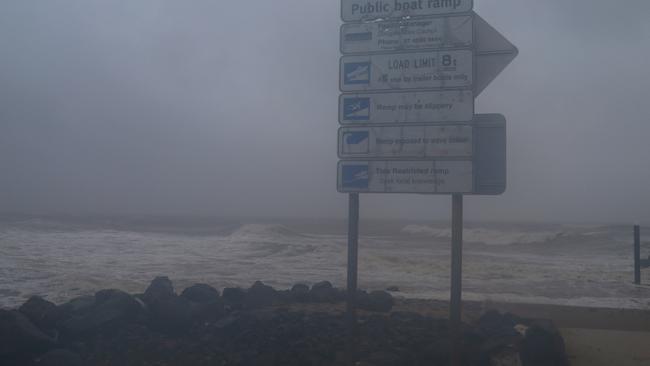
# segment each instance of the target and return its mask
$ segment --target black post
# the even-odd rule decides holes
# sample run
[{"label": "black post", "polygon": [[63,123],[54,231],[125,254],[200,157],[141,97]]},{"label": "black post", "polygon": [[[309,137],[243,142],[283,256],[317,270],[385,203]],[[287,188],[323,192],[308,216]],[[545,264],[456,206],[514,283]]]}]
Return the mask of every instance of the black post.
[{"label": "black post", "polygon": [[641,251],[640,230],[640,226],[636,225],[634,228],[634,259],[635,281],[636,286],[641,284]]},{"label": "black post", "polygon": [[463,195],[455,193],[452,197],[452,249],[451,280],[450,321],[450,338],[452,343],[451,354],[451,366],[460,366],[462,353],[461,346],[461,328],[462,306],[462,264],[463,230]]},{"label": "black post", "polygon": [[359,225],[359,194],[349,194],[349,216],[348,239],[348,259],[347,282],[347,311],[349,335],[348,353],[350,364],[355,364],[357,357],[356,353],[357,333],[357,296],[358,274],[358,247]]}]

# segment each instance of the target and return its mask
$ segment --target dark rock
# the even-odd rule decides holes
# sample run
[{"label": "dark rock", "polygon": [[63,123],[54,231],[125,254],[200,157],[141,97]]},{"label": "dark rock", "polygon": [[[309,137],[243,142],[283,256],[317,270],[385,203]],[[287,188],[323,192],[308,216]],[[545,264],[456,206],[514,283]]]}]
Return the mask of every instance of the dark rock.
[{"label": "dark rock", "polygon": [[222,301],[211,302],[207,303],[196,303],[190,301],[190,306],[191,316],[192,320],[196,323],[204,323],[213,322],[222,317],[225,313],[225,309],[224,305]]},{"label": "dark rock", "polygon": [[92,309],[95,305],[96,300],[94,296],[83,296],[74,299],[64,304],[59,306],[60,311],[62,312],[64,317],[66,316],[79,315],[84,313]]},{"label": "dark rock", "polygon": [[145,302],[149,304],[162,299],[170,298],[176,296],[174,290],[173,285],[171,281],[168,277],[156,277],[151,283],[144,293],[144,298]]},{"label": "dark rock", "polygon": [[42,332],[24,315],[18,311],[14,311],[0,310],[0,359],[6,356],[24,353],[29,354],[36,354],[44,352],[53,346],[56,341]]},{"label": "dark rock", "polygon": [[111,289],[105,289],[107,290],[102,290],[98,291],[95,295],[95,303],[96,305],[100,305],[112,299],[128,296],[128,298],[132,296],[128,294],[119,290]]},{"label": "dark rock", "polygon": [[294,297],[291,292],[291,290],[276,290],[277,298],[277,303],[280,304],[289,304],[297,301]]},{"label": "dark rock", "polygon": [[387,288],[386,291],[391,292],[400,292],[400,291],[399,287],[395,286],[391,286]]},{"label": "dark rock", "polygon": [[422,356],[421,356],[424,362],[423,364],[434,365],[446,365],[449,361],[451,353],[451,342],[447,337],[442,337],[432,341],[431,344],[427,345],[423,352]]},{"label": "dark rock", "polygon": [[181,334],[186,332],[192,326],[192,307],[189,301],[182,297],[175,295],[171,297],[161,298],[150,303],[149,308],[150,312],[149,327],[154,330],[171,334]]},{"label": "dark rock", "polygon": [[385,351],[379,351],[371,354],[363,361],[367,362],[369,364],[377,366],[400,366],[404,364],[403,360],[397,355],[393,353]]},{"label": "dark rock", "polygon": [[244,290],[240,288],[225,288],[223,291],[223,295],[222,297],[225,303],[229,305],[243,305],[246,297],[246,294]]},{"label": "dark rock", "polygon": [[489,364],[492,366],[522,366],[522,363],[519,352],[513,347],[507,347],[491,355],[489,359]]},{"label": "dark rock", "polygon": [[59,349],[48,352],[41,357],[37,365],[42,366],[80,366],[85,365],[80,357],[80,356],[70,351],[61,349]]},{"label": "dark rock", "polygon": [[133,321],[142,317],[143,309],[141,304],[132,296],[124,292],[117,290],[104,290],[97,293],[95,297],[95,303],[93,307],[79,314],[74,315],[62,323],[60,328],[66,335],[75,336],[94,331],[101,328],[110,327],[115,325],[122,321]]},{"label": "dark rock", "polygon": [[311,301],[323,303],[334,303],[340,301],[341,297],[338,290],[335,289],[330,282],[324,281],[314,284],[311,289],[309,295]]},{"label": "dark rock", "polygon": [[239,320],[239,317],[232,315],[221,319],[214,324],[214,327],[218,329],[227,329],[232,327],[236,325],[236,324]]},{"label": "dark rock", "polygon": [[171,280],[167,277],[157,277],[151,283],[144,293],[143,298],[149,310],[149,316],[148,325],[150,329],[161,332],[171,334],[180,334],[184,333],[190,329],[192,325],[193,315],[192,303],[184,297],[176,295]]},{"label": "dark rock", "polygon": [[248,307],[255,308],[265,307],[271,305],[277,300],[278,296],[276,291],[270,286],[266,285],[259,281],[257,281],[248,291],[246,298],[246,303]]},{"label": "dark rock", "polygon": [[307,285],[303,284],[297,284],[292,287],[290,292],[292,300],[298,302],[304,302],[308,301],[309,297],[309,288]]},{"label": "dark rock", "polygon": [[209,303],[216,302],[220,300],[220,295],[219,291],[212,287],[206,284],[196,284],[186,289],[182,292],[181,296],[193,302],[200,303]]},{"label": "dark rock", "polygon": [[493,336],[485,339],[480,345],[479,349],[482,353],[487,354],[494,354],[499,352],[504,349],[516,347],[521,341],[523,337],[516,335],[510,336]]},{"label": "dark rock", "polygon": [[313,285],[311,290],[313,291],[328,290],[333,288],[333,285],[328,281],[322,281],[317,283],[316,283]]},{"label": "dark rock", "polygon": [[510,314],[503,315],[496,311],[488,311],[478,320],[478,329],[484,337],[516,337],[520,335],[514,327],[521,323],[521,320]]},{"label": "dark rock", "polygon": [[31,297],[31,298],[19,308],[19,311],[29,319],[35,325],[42,329],[54,329],[57,323],[61,320],[62,312],[55,304],[45,300],[37,296]]},{"label": "dark rock", "polygon": [[390,312],[392,309],[394,303],[393,298],[388,292],[382,291],[374,291],[369,294],[365,295],[358,295],[358,304],[359,308],[364,310],[376,312]]},{"label": "dark rock", "polygon": [[566,351],[563,338],[555,328],[549,323],[544,324],[539,322],[534,324],[526,330],[526,334],[521,347],[521,357],[524,365],[546,365],[563,366],[568,365]]}]

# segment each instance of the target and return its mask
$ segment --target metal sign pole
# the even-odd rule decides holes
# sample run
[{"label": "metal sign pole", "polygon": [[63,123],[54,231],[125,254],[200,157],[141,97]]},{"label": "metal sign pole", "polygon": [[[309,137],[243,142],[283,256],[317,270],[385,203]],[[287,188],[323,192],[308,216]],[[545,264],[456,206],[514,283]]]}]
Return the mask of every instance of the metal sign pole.
[{"label": "metal sign pole", "polygon": [[636,286],[641,284],[641,269],[640,236],[640,226],[636,225],[634,228],[634,260],[635,282]]},{"label": "metal sign pole", "polygon": [[463,235],[463,194],[454,194],[452,197],[452,251],[451,290],[450,313],[450,336],[452,344],[451,353],[451,366],[461,366],[461,327],[462,305],[462,257]]},{"label": "metal sign pole", "polygon": [[353,364],[356,360],[357,321],[357,300],[358,268],[358,247],[359,225],[359,194],[349,194],[348,255],[347,284],[347,311],[349,335],[348,352],[350,364]]}]

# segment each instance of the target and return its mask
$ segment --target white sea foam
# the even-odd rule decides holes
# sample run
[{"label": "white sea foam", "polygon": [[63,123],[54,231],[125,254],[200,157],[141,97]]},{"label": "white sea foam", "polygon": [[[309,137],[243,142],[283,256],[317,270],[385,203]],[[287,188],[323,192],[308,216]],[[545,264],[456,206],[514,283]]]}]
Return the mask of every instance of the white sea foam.
[{"label": "white sea foam", "polygon": [[277,239],[302,236],[284,225],[272,224],[244,224],[239,227],[228,236],[232,239],[239,240],[260,239],[258,238],[269,239]]},{"label": "white sea foam", "polygon": [[[499,230],[484,228],[467,228],[463,230],[463,238],[466,242],[481,243],[489,245],[506,245],[521,244],[542,243],[556,239],[566,233],[563,231],[523,231],[514,229],[508,230]],[[407,225],[402,230],[403,233],[416,236],[426,236],[434,238],[443,239],[451,238],[451,229],[447,228],[439,228],[423,225]]]},{"label": "white sea foam", "polygon": [[[205,230],[194,225],[161,231],[165,225],[155,225],[155,230],[96,224],[60,224],[46,220],[26,222],[0,222],[0,307],[18,306],[30,295],[37,294],[59,303],[76,296],[87,295],[104,288],[117,288],[140,293],[155,276],[166,275],[173,279],[177,290],[196,282],[210,283],[216,287],[249,286],[257,279],[276,287],[287,288],[297,282],[312,283],[326,279],[338,286],[345,285],[346,235],[344,227],[337,223],[329,229],[292,222],[284,224],[217,224]],[[468,246],[464,260],[464,295],[466,299],[533,302],[650,308],[650,288],[631,286],[630,246],[611,238],[629,239],[629,228],[587,227],[573,228],[560,225],[513,225],[471,225],[465,232],[466,241],[490,244],[483,246]],[[449,245],[431,245],[432,238],[447,242],[452,232],[443,225],[416,225],[387,227],[385,223],[365,223],[359,254],[359,283],[362,288],[375,289],[398,286],[403,296],[445,299],[449,296]],[[650,271],[645,271],[644,282],[650,284]]]}]

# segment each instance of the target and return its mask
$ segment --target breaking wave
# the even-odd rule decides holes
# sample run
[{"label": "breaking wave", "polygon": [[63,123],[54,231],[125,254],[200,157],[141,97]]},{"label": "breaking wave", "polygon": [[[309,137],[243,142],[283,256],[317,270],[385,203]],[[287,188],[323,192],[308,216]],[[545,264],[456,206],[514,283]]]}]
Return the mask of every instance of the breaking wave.
[{"label": "breaking wave", "polygon": [[[480,228],[466,228],[463,232],[463,237],[466,242],[481,243],[488,245],[506,245],[523,244],[542,243],[554,240],[566,234],[564,231],[537,231],[510,229],[512,230],[503,230]],[[402,229],[402,232],[414,236],[424,236],[441,239],[451,239],[451,229],[447,228],[439,228],[423,225],[408,225]]]},{"label": "breaking wave", "polygon": [[271,240],[275,239],[303,237],[304,236],[290,229],[283,225],[261,224],[244,224],[237,228],[227,236],[232,239],[239,240],[262,239],[266,239]]}]

